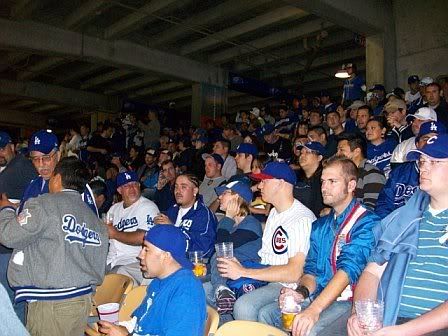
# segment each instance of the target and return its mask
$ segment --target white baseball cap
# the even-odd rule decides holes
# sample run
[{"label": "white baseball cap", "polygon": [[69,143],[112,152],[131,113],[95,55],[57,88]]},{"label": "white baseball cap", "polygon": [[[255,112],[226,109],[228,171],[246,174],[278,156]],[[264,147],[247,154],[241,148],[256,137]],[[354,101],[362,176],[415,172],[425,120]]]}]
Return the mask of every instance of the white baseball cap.
[{"label": "white baseball cap", "polygon": [[437,121],[437,114],[432,108],[426,107],[421,107],[413,114],[408,115],[406,118],[407,120],[416,118],[420,120],[428,120]]},{"label": "white baseball cap", "polygon": [[249,111],[252,115],[253,114],[257,117],[259,117],[260,113],[260,109],[256,107],[254,107]]}]

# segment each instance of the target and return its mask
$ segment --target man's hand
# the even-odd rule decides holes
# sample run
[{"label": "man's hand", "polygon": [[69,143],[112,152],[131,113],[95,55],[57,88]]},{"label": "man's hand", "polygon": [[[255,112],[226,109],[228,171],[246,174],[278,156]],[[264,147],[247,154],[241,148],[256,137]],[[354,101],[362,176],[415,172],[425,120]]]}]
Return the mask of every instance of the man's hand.
[{"label": "man's hand", "polygon": [[358,319],[355,313],[353,313],[349,318],[347,322],[347,326],[348,336],[362,336],[363,334],[362,330],[360,329]]},{"label": "man's hand", "polygon": [[154,223],[157,224],[172,224],[169,218],[169,217],[164,214],[161,213],[154,217]]},{"label": "man's hand", "polygon": [[10,202],[5,192],[1,194],[0,203],[0,208],[8,206],[11,206],[15,208],[19,205],[14,203]]},{"label": "man's hand", "polygon": [[239,262],[236,258],[229,259],[220,257],[216,259],[218,263],[217,266],[218,270],[222,277],[225,277],[234,280],[238,279],[241,277],[243,277],[243,273],[245,269]]},{"label": "man's hand", "polygon": [[129,333],[127,329],[125,327],[116,325],[106,321],[99,321],[98,323],[99,329],[98,329],[100,333],[107,335],[114,336],[127,336]]},{"label": "man's hand", "polygon": [[294,318],[292,332],[292,336],[306,336],[310,333],[312,329],[319,319],[320,313],[311,307],[309,307],[300,313]]},{"label": "man's hand", "polygon": [[286,287],[283,287],[280,292],[280,295],[278,299],[279,304],[279,308],[282,309],[284,304],[285,298],[287,296],[293,296],[296,303],[300,303],[304,301],[304,299],[303,295],[290,288]]},{"label": "man's hand", "polygon": [[116,233],[119,231],[111,224],[106,224],[106,225],[108,232],[109,239],[115,239],[116,235]]}]

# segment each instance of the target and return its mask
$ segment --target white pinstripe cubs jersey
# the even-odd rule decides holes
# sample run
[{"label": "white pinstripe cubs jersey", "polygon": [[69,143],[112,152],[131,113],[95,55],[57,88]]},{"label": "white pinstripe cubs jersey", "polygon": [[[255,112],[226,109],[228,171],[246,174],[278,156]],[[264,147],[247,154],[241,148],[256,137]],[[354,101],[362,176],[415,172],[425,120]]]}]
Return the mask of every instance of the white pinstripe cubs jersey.
[{"label": "white pinstripe cubs jersey", "polygon": [[[310,236],[312,224],[316,217],[310,210],[297,200],[295,198],[292,206],[279,214],[275,208],[271,208],[266,224],[262,239],[262,247],[258,253],[261,258],[261,263],[265,265],[287,265],[288,259],[293,257],[300,252],[307,255],[310,244]],[[291,287],[294,285],[284,283],[285,286]]]},{"label": "white pinstripe cubs jersey", "polygon": [[[118,231],[125,232],[134,232],[138,230],[147,231],[154,226],[154,218],[159,212],[157,205],[153,202],[141,196],[135,203],[125,209],[122,202],[116,203],[110,208],[109,213],[113,213],[114,217],[113,225]],[[137,257],[141,251],[141,246],[134,246],[122,243],[112,238],[109,242],[109,252],[107,258],[107,264],[113,267],[116,265],[126,265],[137,261]]]}]

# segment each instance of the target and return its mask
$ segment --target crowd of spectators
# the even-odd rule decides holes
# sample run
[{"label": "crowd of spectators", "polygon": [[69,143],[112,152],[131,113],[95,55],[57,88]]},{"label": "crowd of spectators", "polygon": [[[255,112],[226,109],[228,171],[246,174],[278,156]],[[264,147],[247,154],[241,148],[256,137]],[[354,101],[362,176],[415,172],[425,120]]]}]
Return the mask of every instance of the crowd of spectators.
[{"label": "crowd of spectators", "polygon": [[[324,89],[317,98],[303,96],[206,121],[204,125],[168,128],[160,122],[157,111],[151,110],[144,116],[131,114],[101,123],[92,132],[87,124],[72,128],[59,137],[49,130],[36,131],[25,145],[16,146],[7,132],[0,132],[0,194],[0,235],[0,270],[2,283],[12,298],[11,287],[58,288],[54,281],[61,281],[61,288],[94,286],[100,283],[104,272],[127,274],[138,285],[151,282],[140,270],[143,250],[149,253],[151,242],[167,252],[170,248],[151,236],[153,228],[166,225],[177,227],[184,234],[186,252],[201,251],[208,260],[209,276],[203,279],[207,303],[217,308],[224,321],[231,319],[261,321],[281,328],[280,310],[286,296],[291,295],[302,304],[302,312],[294,319],[292,335],[362,335],[351,305],[351,299],[381,299],[385,301],[384,331],[374,335],[424,335],[442,335],[448,327],[447,310],[448,294],[447,177],[448,169],[448,77],[437,82],[430,78],[408,77],[409,91],[395,87],[389,94],[381,83],[367,89],[354,63],[346,66],[350,77],[345,81],[342,97],[332,97]],[[26,278],[20,269],[46,233],[41,207],[56,207],[48,220],[57,222],[57,214],[68,210],[70,202],[78,213],[76,223],[67,224],[65,240],[95,246],[94,236],[109,246],[108,252],[93,249],[89,252],[104,264],[104,270],[89,275],[89,262],[78,269],[72,280]],[[216,242],[233,242],[234,259],[217,258],[214,249]],[[38,304],[28,311],[27,329],[44,330],[45,319],[36,323]],[[97,224],[87,225],[93,215],[106,220],[107,234]],[[89,179],[74,176],[81,173],[80,162],[88,170]],[[62,193],[58,202],[38,195]],[[104,333],[124,332],[104,323]],[[40,271],[27,265],[29,273],[55,272],[44,267]],[[15,305],[15,310],[23,321],[23,306]],[[36,300],[31,288],[24,299]],[[72,188],[82,195],[74,202]],[[174,257],[168,264],[184,266]],[[80,263],[80,257],[74,252],[74,264]],[[89,233],[76,228],[81,222]],[[25,229],[14,232],[13,224]],[[198,323],[205,323],[202,311]],[[163,280],[162,273],[153,276]],[[69,293],[60,300],[72,298]],[[70,176],[71,167],[77,171]],[[399,279],[391,277],[395,271]]]}]

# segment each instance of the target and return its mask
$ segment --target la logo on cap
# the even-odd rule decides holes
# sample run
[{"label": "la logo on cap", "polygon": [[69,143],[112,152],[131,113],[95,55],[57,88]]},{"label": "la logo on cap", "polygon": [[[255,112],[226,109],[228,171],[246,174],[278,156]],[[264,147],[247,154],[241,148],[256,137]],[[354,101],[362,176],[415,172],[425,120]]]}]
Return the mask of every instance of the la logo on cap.
[{"label": "la logo on cap", "polygon": [[437,131],[438,129],[437,130],[437,125],[433,122],[431,122],[430,130],[433,131]]},{"label": "la logo on cap", "polygon": [[128,181],[129,179],[130,181],[131,177],[129,174],[125,173],[125,177]]},{"label": "la logo on cap", "polygon": [[35,143],[36,145],[40,144],[41,141],[40,140],[37,136],[34,141],[34,145]]}]

